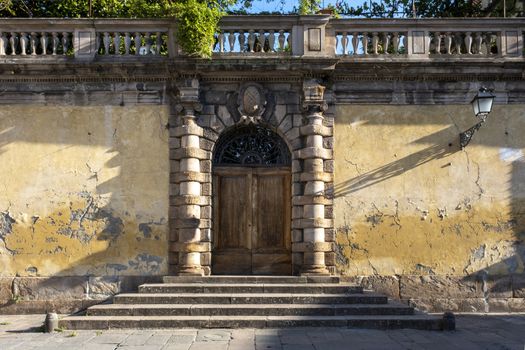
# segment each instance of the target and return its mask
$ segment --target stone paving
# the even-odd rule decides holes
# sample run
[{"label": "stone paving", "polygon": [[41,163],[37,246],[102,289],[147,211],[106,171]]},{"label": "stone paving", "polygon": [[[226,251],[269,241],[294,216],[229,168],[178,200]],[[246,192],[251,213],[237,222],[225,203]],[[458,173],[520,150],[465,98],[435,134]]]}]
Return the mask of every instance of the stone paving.
[{"label": "stone paving", "polygon": [[525,350],[525,314],[502,314],[498,315],[457,315],[457,331],[450,332],[409,330],[409,329],[384,331],[378,330],[335,328],[242,329],[214,329],[200,330],[192,329],[158,330],[64,331],[51,334],[41,333],[41,326],[45,315],[26,315],[22,316],[0,315],[0,350],[20,349],[25,350],[39,349],[44,350],[111,350],[115,349],[132,350],[275,350],[312,350],[393,349],[510,349]]}]

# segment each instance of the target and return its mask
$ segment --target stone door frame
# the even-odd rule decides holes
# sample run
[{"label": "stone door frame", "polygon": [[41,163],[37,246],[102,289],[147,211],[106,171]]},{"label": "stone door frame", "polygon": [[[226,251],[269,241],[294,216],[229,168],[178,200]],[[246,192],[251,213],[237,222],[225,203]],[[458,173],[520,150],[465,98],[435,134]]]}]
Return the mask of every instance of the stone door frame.
[{"label": "stone door frame", "polygon": [[[199,101],[199,80],[193,78],[177,83],[177,93],[172,96],[174,109],[170,117],[170,222],[169,251],[170,273],[178,275],[212,275],[211,265],[212,251],[212,157],[215,144],[221,134],[237,123],[244,122],[264,123],[279,134],[288,145],[292,155],[292,221],[291,225],[292,249],[292,269],[294,274],[309,275],[324,275],[335,274],[335,233],[333,225],[333,199],[330,194],[333,184],[333,117],[326,120],[324,113],[327,107],[324,97],[324,87],[317,80],[306,80],[296,92],[301,98],[301,107],[293,104],[292,108],[303,112],[283,116],[290,121],[271,117],[262,122],[263,114],[254,111],[253,116],[236,120],[225,112],[220,115],[197,115],[204,109],[211,109]],[[220,123],[210,123],[212,118],[221,118]],[[272,115],[275,111],[268,111],[265,115]],[[240,84],[241,94],[244,87]]]}]

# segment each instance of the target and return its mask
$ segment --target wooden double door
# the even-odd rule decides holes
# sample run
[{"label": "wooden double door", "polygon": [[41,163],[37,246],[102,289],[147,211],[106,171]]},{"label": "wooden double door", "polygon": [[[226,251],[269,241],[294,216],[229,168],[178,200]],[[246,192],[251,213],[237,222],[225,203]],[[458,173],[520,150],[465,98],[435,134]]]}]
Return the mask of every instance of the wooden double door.
[{"label": "wooden double door", "polygon": [[291,173],[289,168],[233,167],[215,167],[213,176],[214,201],[213,205],[214,213],[214,230],[212,260],[212,274],[279,275],[291,275],[291,189]]}]

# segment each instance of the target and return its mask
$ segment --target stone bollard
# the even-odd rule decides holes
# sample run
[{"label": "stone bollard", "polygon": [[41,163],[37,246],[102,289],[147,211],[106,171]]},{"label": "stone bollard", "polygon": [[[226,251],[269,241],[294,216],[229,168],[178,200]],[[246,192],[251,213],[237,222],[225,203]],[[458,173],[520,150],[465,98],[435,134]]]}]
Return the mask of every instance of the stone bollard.
[{"label": "stone bollard", "polygon": [[448,311],[450,312],[446,312],[443,314],[442,325],[442,329],[445,331],[451,331],[455,330],[456,326],[456,323],[455,316],[452,312]]},{"label": "stone bollard", "polygon": [[46,333],[50,333],[54,332],[54,330],[58,328],[58,315],[55,313],[47,313],[44,326],[45,327],[45,331]]}]

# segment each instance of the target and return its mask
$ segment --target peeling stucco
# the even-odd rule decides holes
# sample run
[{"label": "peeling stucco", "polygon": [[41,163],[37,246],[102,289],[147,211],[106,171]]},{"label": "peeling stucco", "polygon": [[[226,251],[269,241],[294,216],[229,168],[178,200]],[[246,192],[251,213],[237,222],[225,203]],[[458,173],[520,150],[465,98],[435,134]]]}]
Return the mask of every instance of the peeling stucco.
[{"label": "peeling stucco", "polygon": [[135,275],[161,275],[167,273],[167,248],[169,180],[168,132],[165,128],[168,112],[164,106],[144,106],[124,107],[96,106],[84,107],[12,105],[4,107],[0,112],[0,130],[2,137],[0,148],[0,187],[3,191],[0,200],[0,263],[2,267],[0,276],[16,276]]}]

